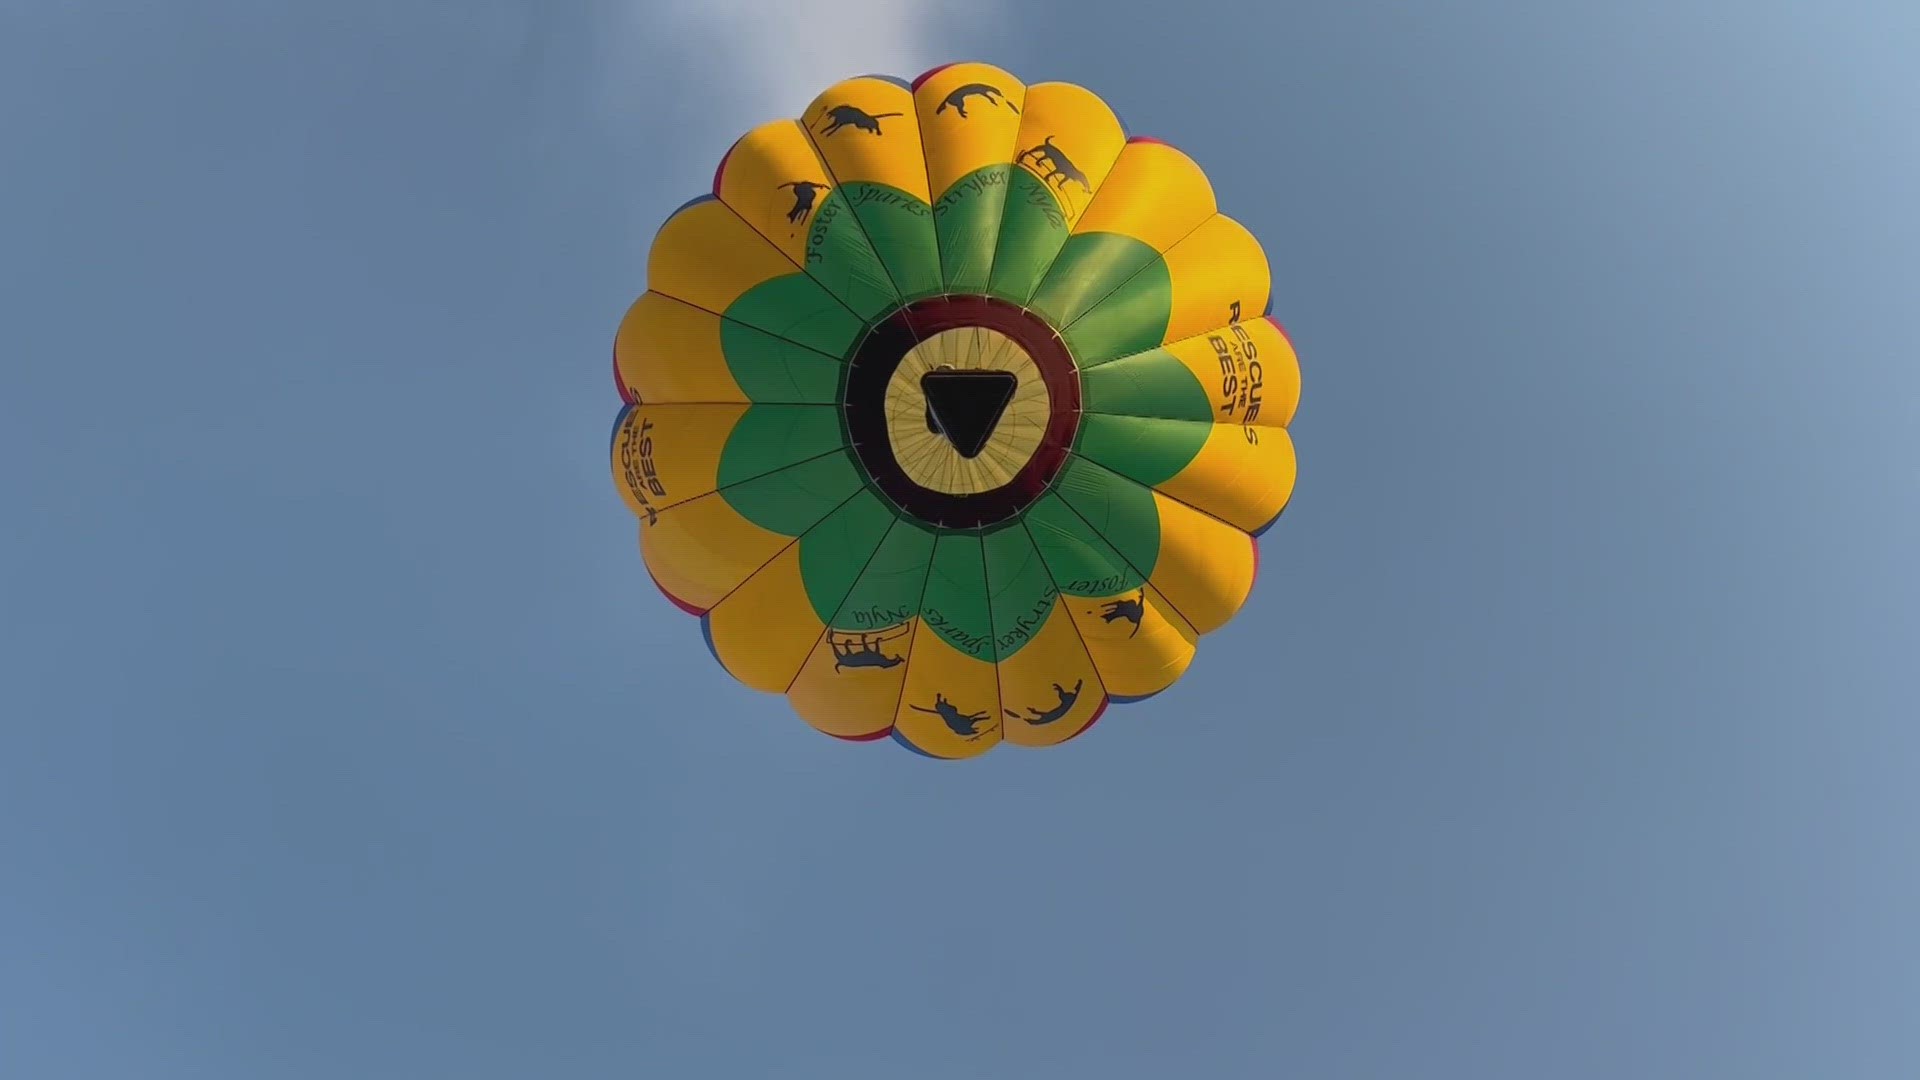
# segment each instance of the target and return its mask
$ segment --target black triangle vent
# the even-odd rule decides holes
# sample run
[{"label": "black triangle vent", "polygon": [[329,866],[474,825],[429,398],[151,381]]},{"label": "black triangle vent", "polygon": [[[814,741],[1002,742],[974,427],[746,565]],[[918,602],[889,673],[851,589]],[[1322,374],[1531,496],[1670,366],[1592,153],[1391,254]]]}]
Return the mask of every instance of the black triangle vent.
[{"label": "black triangle vent", "polygon": [[921,387],[927,401],[929,426],[946,438],[962,458],[972,459],[983,451],[1017,387],[1017,376],[1006,371],[936,369],[921,376]]}]

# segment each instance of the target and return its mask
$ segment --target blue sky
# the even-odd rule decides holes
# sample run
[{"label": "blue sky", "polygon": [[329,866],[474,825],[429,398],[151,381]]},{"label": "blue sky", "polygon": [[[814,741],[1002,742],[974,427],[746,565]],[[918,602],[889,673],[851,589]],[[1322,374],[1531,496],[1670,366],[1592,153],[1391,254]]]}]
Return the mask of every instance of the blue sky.
[{"label": "blue sky", "polygon": [[[1917,376],[1913,373],[1920,8],[1908,3],[1226,2],[675,4],[531,0],[1,4],[0,479],[0,1074],[25,1078],[1024,1077],[1898,1078],[1920,1070],[1920,871],[1914,853]],[[647,578],[603,454],[616,403],[606,358],[659,219],[702,188],[732,138],[851,73],[912,73],[953,58],[1084,84],[1207,168],[1224,208],[1262,236],[1304,372],[1296,500],[1264,542],[1257,593],[1175,688],[1056,752],[996,752],[957,767],[824,738],[726,677]]]}]

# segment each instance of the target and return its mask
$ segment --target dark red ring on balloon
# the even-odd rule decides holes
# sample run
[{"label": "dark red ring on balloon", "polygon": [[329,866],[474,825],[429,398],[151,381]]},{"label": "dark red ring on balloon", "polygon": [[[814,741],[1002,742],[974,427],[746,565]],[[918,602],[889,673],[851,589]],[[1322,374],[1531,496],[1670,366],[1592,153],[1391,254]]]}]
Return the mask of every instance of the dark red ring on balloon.
[{"label": "dark red ring on balloon", "polygon": [[[902,511],[934,527],[953,529],[981,528],[1010,520],[1046,493],[1066,461],[1079,427],[1081,398],[1078,370],[1064,341],[1046,321],[1015,304],[987,296],[942,296],[910,303],[869,330],[849,362],[843,400],[846,428],[856,456],[875,486]],[[910,480],[893,453],[886,420],[885,401],[889,381],[905,356],[920,343],[944,331],[972,327],[995,330],[1013,341],[1033,360],[1050,395],[1049,423],[1031,458],[1007,484],[989,491],[959,495],[930,490]]]}]

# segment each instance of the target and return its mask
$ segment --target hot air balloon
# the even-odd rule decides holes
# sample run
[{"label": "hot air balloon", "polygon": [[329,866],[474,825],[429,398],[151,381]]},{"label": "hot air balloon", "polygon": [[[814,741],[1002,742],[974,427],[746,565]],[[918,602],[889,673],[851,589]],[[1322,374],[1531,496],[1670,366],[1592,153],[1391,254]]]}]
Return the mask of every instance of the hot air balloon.
[{"label": "hot air balloon", "polygon": [[1300,396],[1297,356],[1270,308],[1270,269],[1259,242],[1223,212],[1201,167],[1170,144],[1130,134],[1102,98],[1072,83],[1024,84],[994,65],[960,62],[905,80],[865,75],[830,86],[800,116],[751,129],[722,158],[711,189],[666,219],[650,248],[646,290],[621,321],[613,351],[622,407],[611,440],[612,474],[639,524],[642,558],[659,590],[698,620],[718,664],[750,688],[783,695],[810,726],[843,740],[892,739],[930,758],[969,758],[1001,744],[1058,745],[1089,729],[1111,703],[1137,702],[1170,687],[1190,666],[1200,637],[1222,627],[1248,600],[1258,565],[1257,539],[1279,516],[1294,489],[1296,462],[1287,427]]}]

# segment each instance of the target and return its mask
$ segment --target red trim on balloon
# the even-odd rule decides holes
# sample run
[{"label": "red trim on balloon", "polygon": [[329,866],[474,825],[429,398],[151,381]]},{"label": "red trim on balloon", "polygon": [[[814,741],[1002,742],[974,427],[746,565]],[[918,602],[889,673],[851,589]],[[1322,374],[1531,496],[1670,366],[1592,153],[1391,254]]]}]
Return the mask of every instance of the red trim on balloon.
[{"label": "red trim on balloon", "polygon": [[720,198],[723,174],[732,154],[744,140],[744,135],[733,143],[719,161],[714,172],[712,187],[712,194],[716,199]]},{"label": "red trim on balloon", "polygon": [[891,726],[876,733],[861,735],[841,735],[828,732],[831,737],[844,741],[858,743],[872,742],[887,738],[892,734],[893,728]]},{"label": "red trim on balloon", "polygon": [[677,608],[693,616],[698,617],[705,615],[706,611],[677,598],[662,585],[649,569],[649,578],[664,597]]},{"label": "red trim on balloon", "polygon": [[946,63],[927,70],[911,81],[910,90],[917,91],[924,82],[940,72],[957,65],[953,63]]},{"label": "red trim on balloon", "polygon": [[613,373],[615,385],[622,400],[628,404],[639,405],[637,398],[626,383],[619,368],[617,346],[613,352]]},{"label": "red trim on balloon", "polygon": [[1105,714],[1112,702],[1111,696],[1103,691],[1102,699],[1093,716],[1080,730],[1062,740],[1059,745],[1072,741],[1080,737],[1093,728]]}]

